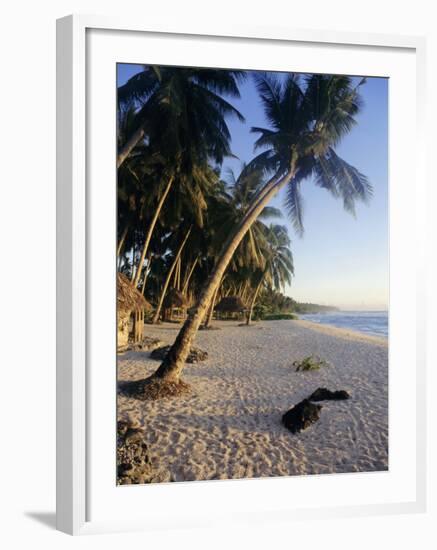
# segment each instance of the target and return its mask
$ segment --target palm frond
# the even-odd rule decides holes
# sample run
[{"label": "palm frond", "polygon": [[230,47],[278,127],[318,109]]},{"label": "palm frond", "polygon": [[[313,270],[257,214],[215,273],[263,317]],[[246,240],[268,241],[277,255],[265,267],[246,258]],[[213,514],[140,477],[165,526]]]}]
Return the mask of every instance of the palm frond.
[{"label": "palm frond", "polygon": [[357,200],[367,204],[373,193],[373,189],[367,177],[356,168],[345,161],[331,148],[326,155],[319,157],[315,165],[316,183],[321,187],[328,189],[334,196],[342,199],[345,210],[354,215],[355,215],[355,204]]},{"label": "palm frond", "polygon": [[302,236],[304,231],[303,220],[303,212],[304,208],[303,201],[300,188],[301,183],[300,181],[292,180],[288,186],[286,190],[285,206],[288,212],[294,228],[296,232],[299,236]]},{"label": "palm frond", "polygon": [[278,129],[280,126],[282,120],[281,97],[282,86],[278,78],[273,73],[259,72],[255,72],[253,75],[254,82],[262,101],[262,104],[266,118],[272,127]]},{"label": "palm frond", "polygon": [[156,90],[159,84],[159,79],[156,71],[156,67],[152,67],[146,66],[143,71],[140,72],[131,77],[126,83],[118,88],[117,92],[118,100],[122,105],[130,102],[146,102]]},{"label": "palm frond", "polygon": [[266,206],[261,212],[258,219],[267,220],[274,218],[280,218],[284,217],[282,212],[279,208],[268,206]]}]

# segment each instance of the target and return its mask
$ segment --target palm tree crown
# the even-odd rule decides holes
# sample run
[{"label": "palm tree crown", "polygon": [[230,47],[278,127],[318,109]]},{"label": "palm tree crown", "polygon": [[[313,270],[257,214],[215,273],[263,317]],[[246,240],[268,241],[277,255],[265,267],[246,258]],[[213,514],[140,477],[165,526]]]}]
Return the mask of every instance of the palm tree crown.
[{"label": "palm tree crown", "polygon": [[284,289],[285,285],[291,283],[291,278],[294,273],[294,269],[293,256],[290,248],[291,243],[286,226],[280,225],[275,225],[271,224],[268,228],[268,233],[267,238],[268,246],[265,257],[266,266],[265,271],[267,284],[277,290]]},{"label": "palm tree crown", "polygon": [[356,117],[360,111],[362,103],[359,93],[359,88],[366,80],[360,80],[355,86],[351,77],[332,75],[310,75],[303,77],[296,74],[288,74],[282,79],[272,74],[256,73],[254,78],[270,128],[252,127],[252,132],[260,134],[255,143],[255,150],[262,150],[249,165],[249,169],[263,170],[268,174],[274,174],[277,179],[288,172],[294,159],[295,173],[287,188],[286,205],[295,229],[299,233],[303,233],[303,218],[301,194],[301,185],[303,181],[312,177],[315,184],[327,190],[334,196],[342,199],[345,209],[351,213],[355,213],[355,202],[359,200],[366,202],[372,194],[372,189],[366,177],[357,169],[341,158],[334,150],[342,138],[356,123]]},{"label": "palm tree crown", "polygon": [[152,145],[156,144],[161,153],[166,151],[168,158],[177,159],[182,163],[185,171],[189,171],[190,165],[207,157],[218,163],[222,162],[224,157],[231,155],[230,143],[231,137],[226,121],[229,116],[244,120],[240,112],[225,99],[226,96],[234,98],[239,97],[238,82],[244,79],[244,72],[209,69],[168,67],[159,67],[150,66],[131,78],[127,83],[118,89],[118,98],[121,105],[134,105],[136,109],[136,124],[144,126],[146,138]]}]

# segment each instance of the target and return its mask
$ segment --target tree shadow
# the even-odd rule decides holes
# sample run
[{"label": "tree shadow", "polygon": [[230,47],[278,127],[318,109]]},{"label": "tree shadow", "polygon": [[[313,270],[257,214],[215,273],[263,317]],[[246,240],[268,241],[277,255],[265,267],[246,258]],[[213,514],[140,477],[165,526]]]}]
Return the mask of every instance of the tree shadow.
[{"label": "tree shadow", "polygon": [[51,529],[56,529],[56,512],[38,512],[28,511],[23,514],[27,517]]},{"label": "tree shadow", "polygon": [[120,362],[124,361],[147,360],[152,360],[154,359],[150,357],[150,355],[153,350],[147,351],[141,351],[131,350],[124,352],[121,356],[121,353],[117,358]]}]

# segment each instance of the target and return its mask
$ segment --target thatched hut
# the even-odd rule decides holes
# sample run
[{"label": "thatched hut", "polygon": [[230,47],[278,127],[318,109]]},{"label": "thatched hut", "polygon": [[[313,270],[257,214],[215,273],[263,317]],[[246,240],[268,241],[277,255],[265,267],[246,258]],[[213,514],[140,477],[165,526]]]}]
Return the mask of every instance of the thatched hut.
[{"label": "thatched hut", "polygon": [[245,313],[246,307],[242,300],[239,296],[226,296],[221,299],[219,303],[215,307],[215,311],[219,314],[219,318],[240,317]]},{"label": "thatched hut", "polygon": [[171,320],[173,317],[174,312],[177,317],[185,317],[186,315],[187,302],[182,292],[174,288],[170,288],[167,293],[164,300],[163,304],[164,312],[164,320]]},{"label": "thatched hut", "polygon": [[128,345],[141,341],[143,337],[144,321],[144,315],[145,311],[150,311],[152,307],[138,290],[135,289],[125,275],[117,273],[117,350],[121,351],[128,348]]}]

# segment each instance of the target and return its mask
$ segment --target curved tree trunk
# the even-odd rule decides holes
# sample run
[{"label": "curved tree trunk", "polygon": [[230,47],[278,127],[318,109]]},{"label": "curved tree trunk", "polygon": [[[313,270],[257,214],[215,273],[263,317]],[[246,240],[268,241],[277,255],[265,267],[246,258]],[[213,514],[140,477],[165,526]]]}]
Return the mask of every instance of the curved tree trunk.
[{"label": "curved tree trunk", "polygon": [[211,301],[210,307],[206,320],[204,324],[205,327],[210,327],[212,320],[214,310],[217,296],[220,287],[220,283],[219,283],[216,288]]},{"label": "curved tree trunk", "polygon": [[180,284],[181,266],[181,257],[179,257],[179,259],[176,270],[176,282],[175,287],[179,292],[180,290]]},{"label": "curved tree trunk", "polygon": [[245,302],[246,304],[246,297],[249,286],[249,284],[248,280],[246,280],[242,288],[241,294],[241,298],[244,304]]},{"label": "curved tree trunk", "polygon": [[129,223],[127,221],[126,226],[120,238],[119,242],[117,246],[117,257],[119,257],[123,248],[124,243],[128,232],[129,227]]},{"label": "curved tree trunk", "polygon": [[256,302],[257,297],[260,290],[265,277],[266,271],[267,270],[265,270],[262,275],[253,295],[249,309],[246,322],[246,325],[250,325],[254,307]]},{"label": "curved tree trunk", "polygon": [[151,256],[152,256],[149,252],[147,260],[147,264],[143,279],[142,290],[141,292],[143,296],[144,295],[146,286],[147,279],[150,272]]},{"label": "curved tree trunk", "polygon": [[186,295],[185,294],[188,288],[191,277],[198,262],[199,257],[196,257],[185,280],[182,291],[182,294]]},{"label": "curved tree trunk", "polygon": [[275,185],[268,183],[269,190],[262,194],[262,198],[254,202],[245,216],[238,224],[225,243],[219,258],[213,271],[203,287],[193,312],[185,322],[166,357],[152,377],[160,378],[170,382],[179,382],[180,377],[193,340],[203,319],[214,292],[222,277],[236,249],[249,229],[263,209],[278,192],[283,187],[292,180],[295,174],[295,163],[297,159],[295,155],[289,172],[276,180]]},{"label": "curved tree trunk", "polygon": [[179,260],[181,254],[191,232],[191,226],[182,242],[169,270],[163,287],[161,293],[158,305],[152,320],[152,323],[155,324],[158,322],[160,314],[166,293],[174,270]]},{"label": "curved tree trunk", "polygon": [[134,287],[137,288],[141,274],[142,265],[143,265],[154,229],[162,209],[163,205],[172,185],[174,180],[174,175],[169,180],[165,189],[159,201],[153,217],[150,223],[145,239],[143,247],[142,252],[135,275],[134,276],[135,271],[133,271],[131,280]]},{"label": "curved tree trunk", "polygon": [[117,170],[121,166],[126,159],[134,148],[140,141],[145,136],[145,131],[142,126],[135,131],[122,148],[117,157]]}]

